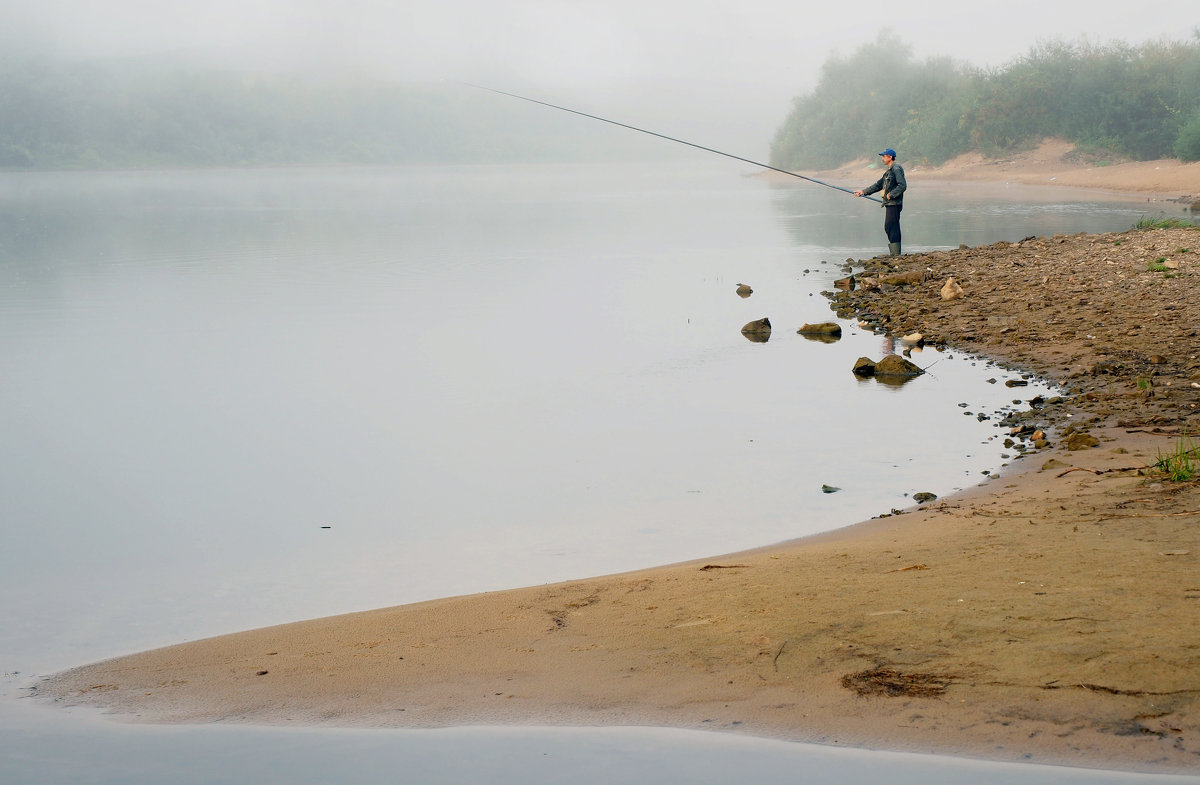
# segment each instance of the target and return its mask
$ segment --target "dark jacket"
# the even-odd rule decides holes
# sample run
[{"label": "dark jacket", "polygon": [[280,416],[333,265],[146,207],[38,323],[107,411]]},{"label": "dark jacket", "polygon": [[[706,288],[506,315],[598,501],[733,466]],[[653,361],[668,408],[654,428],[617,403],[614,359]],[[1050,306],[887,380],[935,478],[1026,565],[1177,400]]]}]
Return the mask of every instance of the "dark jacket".
[{"label": "dark jacket", "polygon": [[892,166],[888,168],[877,182],[863,189],[863,194],[871,194],[882,191],[887,195],[883,202],[884,205],[903,205],[903,193],[906,189],[906,181],[903,169],[899,163],[893,162]]}]

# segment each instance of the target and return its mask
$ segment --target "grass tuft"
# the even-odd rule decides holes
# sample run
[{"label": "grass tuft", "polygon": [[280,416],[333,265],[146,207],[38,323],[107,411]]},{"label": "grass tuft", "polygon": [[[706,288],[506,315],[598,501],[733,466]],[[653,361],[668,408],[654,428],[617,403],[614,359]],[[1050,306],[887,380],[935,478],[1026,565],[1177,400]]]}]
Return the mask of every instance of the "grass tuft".
[{"label": "grass tuft", "polygon": [[1165,475],[1167,480],[1174,482],[1188,482],[1194,480],[1200,472],[1200,444],[1186,436],[1181,436],[1174,450],[1167,453],[1159,451],[1157,461],[1153,466]]},{"label": "grass tuft", "polygon": [[1157,218],[1151,218],[1147,216],[1143,216],[1133,225],[1133,229],[1142,230],[1172,228],[1197,228],[1196,224],[1189,220],[1184,219],[1163,217]]}]

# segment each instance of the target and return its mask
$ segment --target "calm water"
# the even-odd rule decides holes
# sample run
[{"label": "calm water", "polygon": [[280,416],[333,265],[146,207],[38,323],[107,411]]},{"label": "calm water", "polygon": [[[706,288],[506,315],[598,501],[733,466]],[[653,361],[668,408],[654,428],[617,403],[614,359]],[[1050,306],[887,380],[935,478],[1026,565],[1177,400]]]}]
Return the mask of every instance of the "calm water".
[{"label": "calm water", "polygon": [[[832,318],[824,297],[845,258],[873,255],[884,245],[878,206],[809,184],[771,185],[729,165],[668,165],[0,175],[0,497],[5,546],[0,552],[0,662],[10,696],[26,678],[99,658],[232,630],[455,594],[607,573],[774,543],[851,523],[908,503],[916,490],[944,494],[979,481],[1004,461],[995,424],[1006,407],[1045,388],[1007,389],[999,381],[1014,375],[956,353],[913,354],[931,373],[900,388],[859,381],[848,371],[858,355],[882,356],[886,342],[851,325],[838,344],[812,343],[795,334],[800,324]],[[908,250],[1019,239],[1027,235],[1129,228],[1151,205],[1109,199],[1075,203],[1035,191],[917,190],[903,216]],[[63,746],[151,744],[151,732],[80,726],[39,716],[29,739],[0,756],[25,781],[37,781],[27,755],[40,746],[63,772],[80,763]],[[738,329],[766,315],[776,327],[770,342],[750,343]],[[169,737],[194,755],[222,730]],[[0,728],[31,725],[10,700],[0,710]],[[93,781],[130,780],[130,771],[110,760]],[[756,289],[746,301],[733,294],[740,281]],[[345,737],[320,733],[315,749]]]}]

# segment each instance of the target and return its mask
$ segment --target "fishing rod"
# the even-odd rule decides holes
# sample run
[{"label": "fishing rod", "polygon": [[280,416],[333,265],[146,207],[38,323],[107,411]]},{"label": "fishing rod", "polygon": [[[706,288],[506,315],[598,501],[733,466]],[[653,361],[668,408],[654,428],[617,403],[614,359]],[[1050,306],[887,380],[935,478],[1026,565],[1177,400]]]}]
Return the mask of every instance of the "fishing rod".
[{"label": "fishing rod", "polygon": [[[476,84],[464,82],[466,86],[510,97],[600,121],[688,146],[708,152],[713,153],[801,179],[820,185],[854,195],[854,191],[813,178],[736,155],[617,121],[509,92]],[[863,197],[882,204],[880,199],[870,196]]]}]

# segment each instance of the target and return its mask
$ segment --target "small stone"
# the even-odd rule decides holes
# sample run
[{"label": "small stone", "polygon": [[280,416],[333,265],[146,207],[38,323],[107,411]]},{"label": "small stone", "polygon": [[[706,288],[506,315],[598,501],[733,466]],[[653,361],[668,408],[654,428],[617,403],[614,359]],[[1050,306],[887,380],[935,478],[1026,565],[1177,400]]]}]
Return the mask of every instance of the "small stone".
[{"label": "small stone", "polygon": [[841,490],[840,488],[828,485],[824,483],[821,487],[822,493],[830,494]]},{"label": "small stone", "polygon": [[865,377],[875,375],[876,364],[868,358],[864,357],[860,357],[855,363],[853,367],[853,372],[856,376]]},{"label": "small stone", "polygon": [[1069,451],[1075,451],[1095,447],[1099,445],[1099,439],[1090,434],[1076,432],[1067,437],[1066,446]]},{"label": "small stone", "polygon": [[949,277],[941,289],[941,299],[945,301],[958,299],[964,297],[964,289],[955,281],[953,277]]},{"label": "small stone", "polygon": [[741,332],[750,342],[764,343],[768,341],[771,335],[771,324],[768,318],[762,319],[750,322],[743,326]]},{"label": "small stone", "polygon": [[812,324],[806,323],[798,330],[798,334],[807,335],[838,336],[842,335],[842,328],[837,323],[831,322],[824,322],[822,323]]},{"label": "small stone", "polygon": [[923,369],[901,356],[892,354],[885,357],[875,364],[874,370],[875,376],[916,376],[924,373]]},{"label": "small stone", "polygon": [[935,500],[939,497],[930,492],[920,492],[915,494],[911,497],[918,503],[924,503]]},{"label": "small stone", "polygon": [[908,271],[910,272],[898,273],[880,277],[880,283],[893,286],[901,286],[914,284],[918,284],[924,281],[924,273],[921,271]]},{"label": "small stone", "polygon": [[747,323],[740,331],[744,334],[771,332],[772,327],[768,317]]}]

